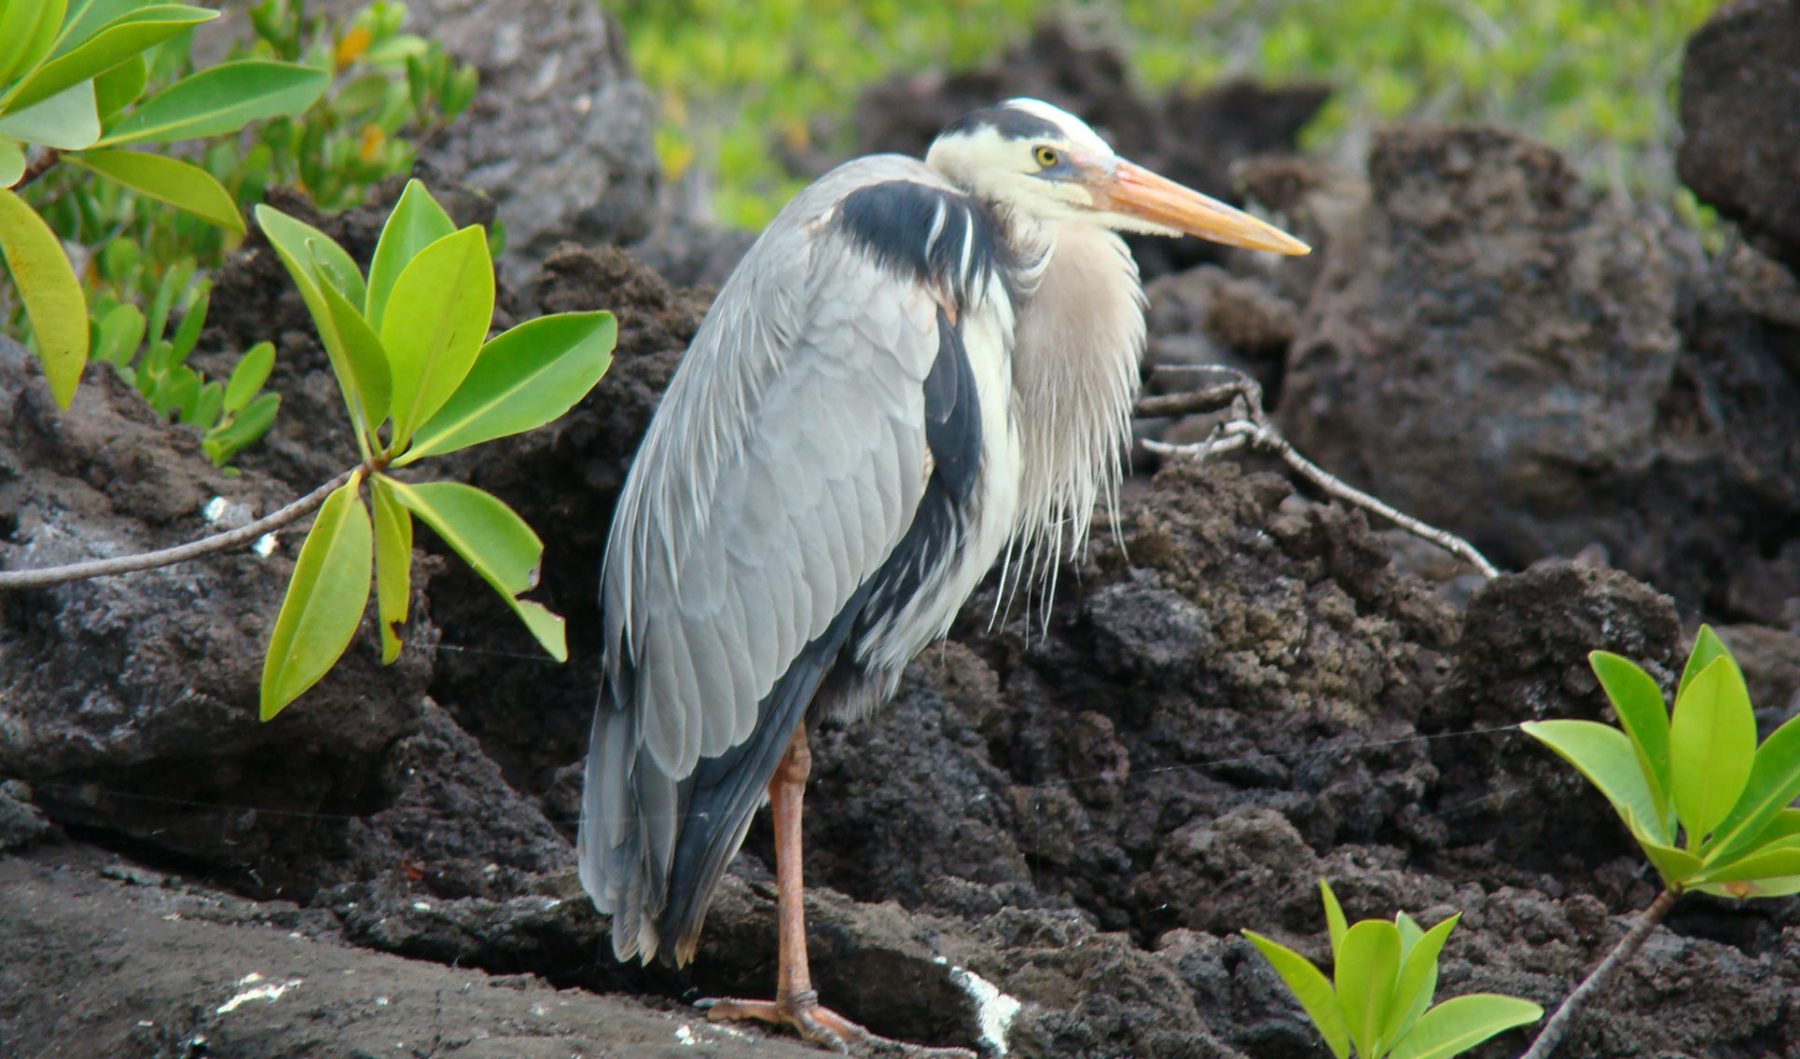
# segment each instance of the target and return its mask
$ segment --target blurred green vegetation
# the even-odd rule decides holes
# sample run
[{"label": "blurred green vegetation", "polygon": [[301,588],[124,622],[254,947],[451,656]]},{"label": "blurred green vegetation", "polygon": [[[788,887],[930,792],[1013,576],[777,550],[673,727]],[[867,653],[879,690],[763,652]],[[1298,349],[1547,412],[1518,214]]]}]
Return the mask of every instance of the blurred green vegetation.
[{"label": "blurred green vegetation", "polygon": [[[1126,0],[1052,3],[1012,0],[602,0],[622,18],[640,75],[665,101],[656,145],[670,176],[696,175],[708,191],[720,222],[760,227],[804,181],[787,172],[774,146],[848,153],[852,133],[847,120],[860,88],[897,70],[953,70],[982,64],[1026,36],[1039,18],[1057,14],[1124,51],[1143,91],[1197,87],[1236,74],[1271,81],[1326,80],[1339,91],[1304,135],[1307,148],[1354,157],[1372,127],[1394,119],[1495,122],[1518,128],[1567,152],[1588,178],[1622,195],[1672,194],[1673,87],[1685,38],[1717,5],[1717,0]],[[844,142],[813,145],[816,116]],[[1677,206],[1691,218],[1695,204],[1683,192]]]}]

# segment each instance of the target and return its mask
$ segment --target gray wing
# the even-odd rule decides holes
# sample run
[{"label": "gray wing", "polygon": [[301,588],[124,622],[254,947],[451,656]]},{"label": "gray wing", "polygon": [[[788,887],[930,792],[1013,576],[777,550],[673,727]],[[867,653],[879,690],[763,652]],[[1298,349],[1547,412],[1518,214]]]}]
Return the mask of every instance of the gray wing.
[{"label": "gray wing", "polygon": [[[807,650],[827,640],[854,597],[906,533],[923,492],[927,466],[923,385],[939,350],[938,303],[927,286],[884,268],[829,222],[844,194],[873,182],[900,179],[942,183],[915,160],[877,157],[841,167],[796,198],[755,245],[723,288],[673,379],[634,463],[615,513],[603,580],[607,672],[588,759],[579,843],[581,880],[601,910],[613,915],[614,950],[622,958],[657,954],[678,846],[683,846],[680,870],[703,877],[675,879],[676,896],[700,907],[681,924],[688,956],[711,888],[740,843],[769,776],[826,667]],[[708,793],[706,819],[690,817],[697,783]]]}]

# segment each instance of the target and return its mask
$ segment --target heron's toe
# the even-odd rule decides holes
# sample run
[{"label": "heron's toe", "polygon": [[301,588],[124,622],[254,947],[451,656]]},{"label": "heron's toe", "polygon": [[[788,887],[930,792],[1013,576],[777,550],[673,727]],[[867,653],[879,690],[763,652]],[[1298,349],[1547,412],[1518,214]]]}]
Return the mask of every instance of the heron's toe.
[{"label": "heron's toe", "polygon": [[806,993],[773,1001],[728,998],[707,998],[695,1002],[695,1007],[704,1010],[709,1021],[736,1021],[751,1020],[790,1027],[805,1040],[838,1053],[853,1054],[871,1059],[975,1059],[975,1053],[966,1049],[921,1046],[880,1036],[855,1021],[819,1004],[816,994]]},{"label": "heron's toe", "polygon": [[829,1009],[819,1005],[816,1000],[809,1005],[797,1005],[792,1012],[791,1022],[802,1036],[809,1041],[842,1053],[849,1053],[852,1044],[870,1041],[875,1036],[864,1027]]}]

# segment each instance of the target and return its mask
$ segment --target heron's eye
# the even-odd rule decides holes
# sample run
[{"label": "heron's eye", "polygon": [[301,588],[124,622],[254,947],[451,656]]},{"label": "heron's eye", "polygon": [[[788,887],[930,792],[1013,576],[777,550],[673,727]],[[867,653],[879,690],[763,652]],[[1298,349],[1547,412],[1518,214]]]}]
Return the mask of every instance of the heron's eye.
[{"label": "heron's eye", "polygon": [[1060,160],[1059,153],[1053,148],[1046,146],[1038,146],[1034,151],[1034,159],[1041,167],[1046,168],[1054,167]]}]

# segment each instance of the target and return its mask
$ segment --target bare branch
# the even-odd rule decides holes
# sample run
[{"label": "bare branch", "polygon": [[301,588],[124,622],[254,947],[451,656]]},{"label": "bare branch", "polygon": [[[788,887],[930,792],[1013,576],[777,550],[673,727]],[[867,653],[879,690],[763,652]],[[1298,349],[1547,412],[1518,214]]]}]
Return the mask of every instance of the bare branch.
[{"label": "bare branch", "polygon": [[[1250,445],[1276,455],[1295,471],[1324,492],[1377,515],[1466,561],[1488,579],[1498,577],[1499,570],[1467,540],[1421,521],[1352,486],[1308,460],[1268,422],[1260,407],[1260,387],[1246,375],[1223,367],[1212,369],[1218,374],[1236,377],[1231,381],[1190,393],[1152,396],[1138,401],[1138,416],[1162,416],[1218,411],[1237,400],[1237,417],[1220,425],[1211,438],[1197,443],[1176,445],[1152,440],[1142,442],[1147,450],[1165,455],[1183,455],[1202,458]],[[1226,394],[1232,399],[1220,402]]]},{"label": "bare branch", "polygon": [[1563,1002],[1545,1025],[1528,1051],[1520,1059],[1547,1059],[1566,1036],[1574,1016],[1586,1003],[1592,995],[1602,989],[1625,963],[1632,958],[1674,904],[1679,895],[1675,889],[1665,889],[1640,915],[1613,950]]},{"label": "bare branch", "polygon": [[1229,383],[1198,390],[1145,396],[1139,399],[1134,409],[1137,418],[1159,418],[1219,412],[1228,408],[1246,394],[1241,387]]},{"label": "bare branch", "polygon": [[310,514],[322,505],[332,492],[347,482],[356,469],[344,472],[305,496],[245,526],[170,548],[113,558],[31,570],[0,571],[0,591],[45,587],[66,582],[139,571],[185,562],[205,555],[248,545],[266,534],[282,528]]},{"label": "bare branch", "polygon": [[1234,403],[1241,402],[1247,409],[1261,410],[1262,392],[1260,385],[1248,374],[1220,365],[1164,365],[1157,369],[1159,374],[1201,375],[1224,380],[1199,389],[1140,397],[1133,412],[1137,418],[1159,418],[1219,412],[1232,407]]}]

